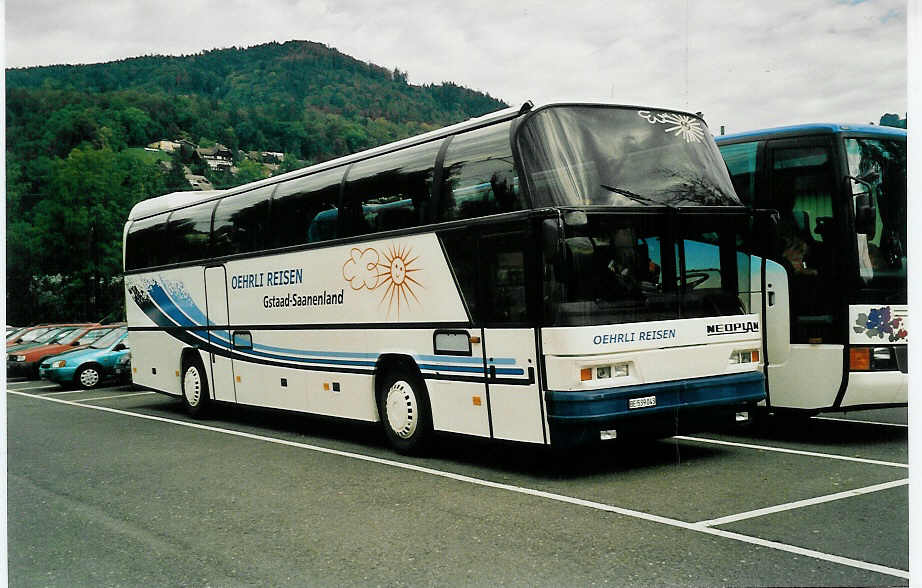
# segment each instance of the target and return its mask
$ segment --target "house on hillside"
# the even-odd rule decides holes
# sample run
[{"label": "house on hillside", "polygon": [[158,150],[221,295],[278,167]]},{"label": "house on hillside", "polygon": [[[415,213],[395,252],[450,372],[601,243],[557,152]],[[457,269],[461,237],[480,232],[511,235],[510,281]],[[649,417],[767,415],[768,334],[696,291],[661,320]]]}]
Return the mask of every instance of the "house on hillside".
[{"label": "house on hillside", "polygon": [[219,170],[230,171],[233,165],[233,154],[230,149],[220,144],[216,144],[215,146],[206,148],[197,148],[196,152],[209,167],[211,169],[217,171]]}]

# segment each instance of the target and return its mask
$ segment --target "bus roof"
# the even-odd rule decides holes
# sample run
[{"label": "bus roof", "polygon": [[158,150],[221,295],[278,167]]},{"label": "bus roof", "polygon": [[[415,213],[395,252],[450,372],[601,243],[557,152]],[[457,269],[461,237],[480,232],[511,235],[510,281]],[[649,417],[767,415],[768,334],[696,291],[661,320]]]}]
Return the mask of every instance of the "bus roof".
[{"label": "bus roof", "polygon": [[191,205],[214,198],[216,196],[225,192],[225,190],[202,190],[200,191],[186,191],[169,193],[164,195],[148,199],[140,202],[133,207],[129,215],[129,220],[133,220],[150,216],[178,208]]},{"label": "bus roof", "polygon": [[410,146],[444,138],[456,133],[481,127],[515,118],[523,114],[548,106],[591,104],[655,110],[669,110],[685,114],[685,111],[668,108],[632,106],[595,100],[588,102],[550,102],[538,105],[528,100],[520,106],[500,110],[432,131],[324,162],[311,166],[225,190],[176,192],[144,200],[133,207],[128,216],[129,222],[215,199],[223,195],[230,195],[240,193],[355,162]]},{"label": "bus roof", "polygon": [[129,221],[135,220],[216,198],[220,194],[230,194],[247,191],[262,186],[275,184],[290,179],[346,164],[413,145],[445,137],[456,132],[488,125],[506,119],[510,119],[533,108],[532,102],[527,102],[521,106],[501,110],[446,127],[363,151],[283,174],[222,191],[176,192],[143,201],[133,207],[128,217]]},{"label": "bus roof", "polygon": [[853,133],[870,134],[883,136],[900,137],[906,137],[906,130],[887,126],[846,124],[838,123],[809,123],[805,124],[747,131],[714,137],[717,143],[734,142],[757,139],[780,138],[790,136],[826,134]]}]

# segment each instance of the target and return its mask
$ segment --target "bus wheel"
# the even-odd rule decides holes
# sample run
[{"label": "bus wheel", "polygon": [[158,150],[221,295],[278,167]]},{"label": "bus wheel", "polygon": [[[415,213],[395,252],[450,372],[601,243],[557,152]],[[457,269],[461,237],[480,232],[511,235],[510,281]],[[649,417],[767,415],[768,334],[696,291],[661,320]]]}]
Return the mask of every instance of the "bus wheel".
[{"label": "bus wheel", "polygon": [[432,429],[429,405],[424,383],[417,378],[400,371],[386,374],[378,396],[378,406],[380,415],[388,441],[399,452],[405,454],[420,454]]},{"label": "bus wheel", "polygon": [[183,364],[182,393],[183,391],[182,401],[187,412],[194,417],[203,417],[209,405],[208,386],[206,376],[200,362],[196,360],[186,360]]},{"label": "bus wheel", "polygon": [[88,365],[80,368],[75,377],[75,381],[82,389],[92,389],[98,386],[101,380],[101,374],[98,368],[93,365]]}]

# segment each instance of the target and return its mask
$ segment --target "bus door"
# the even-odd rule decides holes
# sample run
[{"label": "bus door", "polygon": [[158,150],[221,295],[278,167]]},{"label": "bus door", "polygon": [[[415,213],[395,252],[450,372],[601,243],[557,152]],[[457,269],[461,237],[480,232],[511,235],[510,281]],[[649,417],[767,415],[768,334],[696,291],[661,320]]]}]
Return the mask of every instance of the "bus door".
[{"label": "bus door", "polygon": [[[211,374],[212,395],[215,400],[232,402],[236,400],[233,363],[229,355],[229,332],[226,328],[230,323],[229,318],[226,277],[226,272],[224,266],[205,267],[206,311],[209,326],[219,326],[223,328],[217,330],[213,329],[208,329],[208,337],[210,345],[209,358],[209,370]],[[215,349],[228,349],[227,355],[213,353]]]},{"label": "bus door", "polygon": [[[790,331],[790,353],[774,353],[773,337],[784,337],[785,333],[771,327],[778,323],[766,315],[768,342],[767,348],[769,397],[771,406],[811,410],[832,406],[843,380],[844,334],[841,325],[848,283],[842,270],[842,204],[837,201],[839,171],[829,139],[823,136],[767,141],[765,162],[766,187],[757,196],[757,207],[777,210],[780,215],[775,257],[788,274]],[[773,280],[768,279],[766,284],[770,298]]]},{"label": "bus door", "polygon": [[478,258],[480,262],[480,313],[485,372],[487,376],[487,397],[493,438],[520,441],[546,443],[546,431],[545,408],[538,379],[538,359],[534,313],[528,310],[536,304],[530,298],[537,290],[535,286],[534,247],[529,247],[530,238],[518,223],[515,227],[486,227],[478,239]]}]

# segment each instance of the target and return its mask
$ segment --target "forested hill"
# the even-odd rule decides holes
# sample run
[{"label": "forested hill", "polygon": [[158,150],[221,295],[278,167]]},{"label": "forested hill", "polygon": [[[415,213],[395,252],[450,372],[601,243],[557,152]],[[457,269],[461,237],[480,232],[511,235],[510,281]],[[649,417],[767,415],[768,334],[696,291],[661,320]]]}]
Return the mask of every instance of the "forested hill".
[{"label": "forested hill", "polygon": [[[315,161],[339,155],[506,107],[505,102],[451,83],[419,86],[407,84],[406,73],[362,62],[319,43],[292,41],[244,48],[219,49],[182,57],[150,56],[92,65],[63,65],[7,70],[8,130],[30,136],[29,119],[82,108],[93,109],[78,120],[84,139],[94,139],[92,127],[109,126],[118,145],[124,140],[173,138],[178,133],[187,133],[194,142],[203,136],[240,150],[267,150],[291,153],[300,159]],[[117,121],[107,120],[106,111],[124,111],[129,105],[140,109],[150,120],[133,113]],[[58,136],[65,144],[52,147],[57,155],[79,136]],[[48,120],[54,132],[66,120]]]},{"label": "forested hill", "polygon": [[[47,320],[120,318],[123,314],[120,287],[122,225],[131,207],[140,200],[174,190],[190,189],[189,174],[202,175],[219,189],[386,143],[506,107],[505,102],[449,82],[432,85],[410,85],[406,73],[363,62],[321,44],[301,40],[242,48],[216,49],[189,56],[147,56],[100,64],[37,67],[6,70],[7,174],[7,322],[22,324]],[[213,169],[186,149],[170,154],[146,150],[142,147],[162,139],[200,147],[226,146],[233,155],[233,171]],[[284,153],[279,166],[266,166],[259,158],[259,152]]]}]

